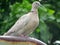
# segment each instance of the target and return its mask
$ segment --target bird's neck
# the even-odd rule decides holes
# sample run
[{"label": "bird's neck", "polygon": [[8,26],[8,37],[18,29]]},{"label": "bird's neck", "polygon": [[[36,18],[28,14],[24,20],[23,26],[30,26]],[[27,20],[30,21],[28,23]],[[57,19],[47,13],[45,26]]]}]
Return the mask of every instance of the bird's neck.
[{"label": "bird's neck", "polygon": [[38,9],[37,8],[33,8],[32,7],[31,12],[36,13],[38,13]]}]

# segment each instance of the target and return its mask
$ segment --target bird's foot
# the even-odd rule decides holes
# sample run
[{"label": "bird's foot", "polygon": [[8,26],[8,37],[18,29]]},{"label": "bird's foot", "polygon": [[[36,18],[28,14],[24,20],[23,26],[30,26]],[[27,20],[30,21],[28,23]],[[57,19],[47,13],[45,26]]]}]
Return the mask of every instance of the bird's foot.
[{"label": "bird's foot", "polygon": [[20,35],[21,37],[28,38],[28,36],[22,35]]}]

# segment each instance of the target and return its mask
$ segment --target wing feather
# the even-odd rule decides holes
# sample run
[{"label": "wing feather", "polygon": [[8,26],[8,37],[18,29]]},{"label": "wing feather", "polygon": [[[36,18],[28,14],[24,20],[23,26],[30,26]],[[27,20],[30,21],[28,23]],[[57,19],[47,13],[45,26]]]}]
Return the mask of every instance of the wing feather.
[{"label": "wing feather", "polygon": [[18,19],[16,23],[12,26],[12,28],[8,30],[8,32],[3,35],[8,35],[12,33],[16,33],[15,32],[20,30],[20,29],[24,28],[25,25],[26,27],[26,23],[27,25],[30,19],[29,15],[23,15],[22,17]]}]

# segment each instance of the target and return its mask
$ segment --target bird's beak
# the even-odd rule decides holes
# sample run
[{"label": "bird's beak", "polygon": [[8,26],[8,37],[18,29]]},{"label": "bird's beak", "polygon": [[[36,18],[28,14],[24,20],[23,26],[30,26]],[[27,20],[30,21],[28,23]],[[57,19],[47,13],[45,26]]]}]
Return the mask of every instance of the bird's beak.
[{"label": "bird's beak", "polygon": [[39,7],[39,8],[44,11],[48,11],[47,10],[41,3]]}]

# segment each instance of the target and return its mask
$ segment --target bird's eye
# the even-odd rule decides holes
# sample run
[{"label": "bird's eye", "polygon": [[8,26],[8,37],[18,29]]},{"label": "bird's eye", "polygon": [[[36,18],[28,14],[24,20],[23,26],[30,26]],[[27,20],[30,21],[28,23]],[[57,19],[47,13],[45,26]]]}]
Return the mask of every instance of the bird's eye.
[{"label": "bird's eye", "polygon": [[38,5],[39,5],[39,3],[35,3]]}]

